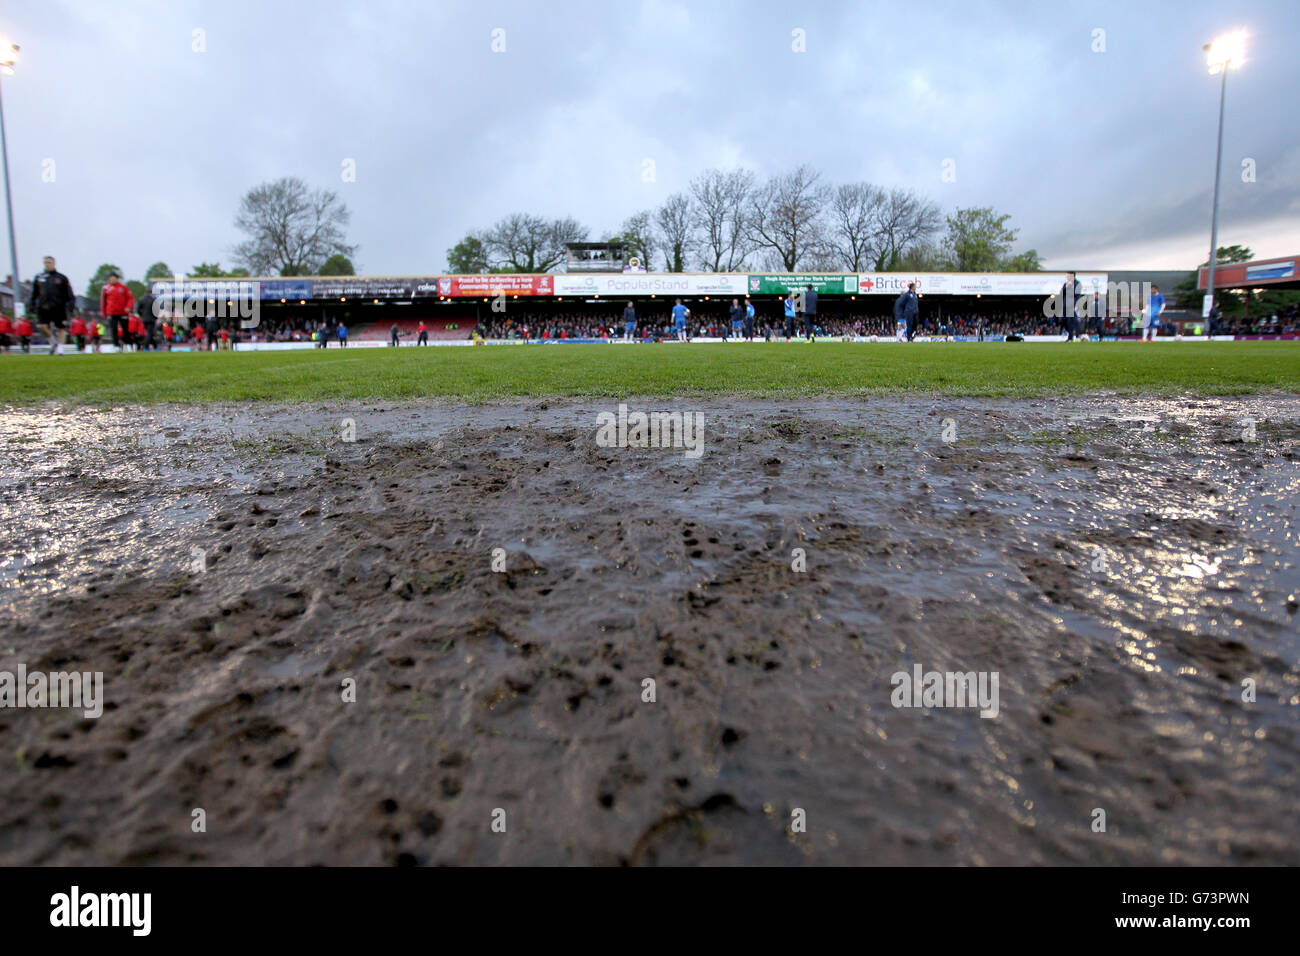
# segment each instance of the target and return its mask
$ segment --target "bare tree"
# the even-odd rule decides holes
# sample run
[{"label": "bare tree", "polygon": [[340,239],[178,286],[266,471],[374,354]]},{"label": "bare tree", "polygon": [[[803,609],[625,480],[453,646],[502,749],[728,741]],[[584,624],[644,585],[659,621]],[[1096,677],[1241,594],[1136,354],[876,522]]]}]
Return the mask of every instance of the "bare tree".
[{"label": "bare tree", "polygon": [[539,273],[549,271],[565,260],[565,242],[585,240],[589,231],[571,218],[548,220],[540,216],[517,213],[501,219],[481,237],[484,251],[493,269],[522,273]]},{"label": "bare tree", "polygon": [[539,271],[549,271],[565,261],[566,254],[565,243],[584,241],[589,237],[589,229],[570,217],[554,219],[550,226],[549,244],[545,249],[546,254],[540,265]]},{"label": "bare tree", "polygon": [[658,244],[664,253],[666,270],[670,272],[683,272],[688,257],[695,244],[694,227],[695,215],[690,197],[682,193],[674,193],[655,213],[655,222],[658,232]]},{"label": "bare tree", "polygon": [[689,186],[694,200],[695,227],[699,235],[699,259],[705,271],[732,272],[743,268],[746,258],[752,249],[748,225],[748,204],[754,189],[754,174],[748,170],[740,169],[727,172],[717,169],[710,169],[696,177]]},{"label": "bare tree", "polygon": [[547,235],[547,222],[541,217],[517,213],[502,218],[482,235],[483,251],[492,269],[527,273],[534,271]]},{"label": "bare tree", "polygon": [[939,230],[944,221],[937,204],[918,195],[910,190],[895,188],[889,191],[878,212],[874,245],[875,269],[882,270],[895,267],[906,250],[929,243]]},{"label": "bare tree", "polygon": [[237,244],[233,251],[236,260],[254,275],[314,275],[330,255],[341,254],[350,258],[355,255],[357,246],[345,243],[345,228],[350,220],[350,212],[334,192],[323,189],[311,190],[305,182],[295,177],[286,177],[254,187],[243,198],[234,224],[250,238]]},{"label": "bare tree", "polygon": [[801,270],[816,272],[836,272],[843,271],[843,261],[834,245],[823,237],[819,237],[805,246],[805,251],[801,257]]},{"label": "bare tree", "polygon": [[887,200],[887,193],[881,188],[864,182],[840,185],[833,194],[830,203],[828,240],[840,265],[855,273],[873,267],[875,263],[879,221]]},{"label": "bare tree", "polygon": [[830,189],[820,183],[820,174],[810,166],[801,165],[793,171],[773,177],[752,195],[749,204],[749,228],[755,245],[773,251],[787,272],[798,271],[800,263],[823,246],[823,211],[829,199]]}]

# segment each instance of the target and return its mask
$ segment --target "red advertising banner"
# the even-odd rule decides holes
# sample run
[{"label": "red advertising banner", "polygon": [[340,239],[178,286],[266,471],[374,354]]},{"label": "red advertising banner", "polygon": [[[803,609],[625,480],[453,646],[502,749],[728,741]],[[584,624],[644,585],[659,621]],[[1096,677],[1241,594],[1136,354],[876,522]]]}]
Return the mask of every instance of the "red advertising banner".
[{"label": "red advertising banner", "polygon": [[453,297],[490,297],[502,294],[512,296],[550,296],[553,292],[553,275],[531,275],[503,274],[499,275],[485,275],[440,277],[439,282],[439,294]]}]

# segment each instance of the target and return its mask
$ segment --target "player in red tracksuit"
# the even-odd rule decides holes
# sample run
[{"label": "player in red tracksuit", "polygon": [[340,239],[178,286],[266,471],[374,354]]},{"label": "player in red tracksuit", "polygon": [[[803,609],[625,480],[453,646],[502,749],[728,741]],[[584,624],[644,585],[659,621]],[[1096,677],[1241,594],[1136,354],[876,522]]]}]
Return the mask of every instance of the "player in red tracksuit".
[{"label": "player in red tracksuit", "polygon": [[428,328],[424,321],[421,321],[417,329],[417,345],[428,345]]},{"label": "player in red tracksuit", "polygon": [[79,314],[72,319],[70,330],[70,335],[76,340],[78,353],[85,350],[86,339],[88,330],[84,320]]},{"label": "player in red tracksuit", "polygon": [[10,343],[10,338],[13,334],[13,325],[8,315],[0,314],[0,352],[8,353]]},{"label": "player in red tracksuit", "polygon": [[26,353],[30,352],[31,339],[33,334],[33,327],[29,319],[24,316],[18,319],[14,324],[14,332],[19,341],[22,352]]},{"label": "player in red tracksuit", "polygon": [[139,315],[133,312],[128,319],[128,333],[129,339],[136,350],[140,350],[144,348],[146,330],[143,320]]},{"label": "player in red tracksuit", "polygon": [[129,317],[134,313],[134,297],[129,288],[122,283],[120,273],[114,272],[109,277],[110,281],[101,289],[100,300],[100,310],[109,328],[114,346],[122,349],[130,342]]}]

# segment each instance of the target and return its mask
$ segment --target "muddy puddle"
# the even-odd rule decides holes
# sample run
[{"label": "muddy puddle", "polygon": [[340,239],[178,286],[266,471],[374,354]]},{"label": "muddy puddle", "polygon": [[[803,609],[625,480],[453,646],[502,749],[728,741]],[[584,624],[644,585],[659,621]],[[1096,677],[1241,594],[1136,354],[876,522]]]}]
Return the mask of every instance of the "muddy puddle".
[{"label": "muddy puddle", "polygon": [[[601,447],[596,419],[617,401],[9,410],[0,422],[5,519],[0,534],[0,671],[102,671],[106,705],[97,721],[68,709],[0,709],[0,864],[1140,864],[1300,864],[1300,653],[1295,602],[1300,591],[1300,400],[1285,396],[1206,400],[1097,397],[1065,400],[846,399],[626,401],[630,411],[701,412],[703,449]],[[998,674],[996,717],[970,707],[894,707],[894,674],[926,671]]]}]

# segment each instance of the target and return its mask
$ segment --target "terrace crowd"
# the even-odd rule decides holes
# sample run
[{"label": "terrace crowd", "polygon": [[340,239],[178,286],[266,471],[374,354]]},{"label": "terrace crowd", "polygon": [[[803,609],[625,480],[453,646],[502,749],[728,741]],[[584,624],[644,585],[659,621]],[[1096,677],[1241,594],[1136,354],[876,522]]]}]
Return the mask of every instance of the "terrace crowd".
[{"label": "terrace crowd", "polygon": [[[624,333],[622,312],[606,311],[595,313],[538,313],[514,311],[480,320],[479,333],[490,339],[568,340],[621,338]],[[923,317],[917,327],[918,334],[947,336],[1036,335],[1063,334],[1064,321],[1022,311],[981,314],[937,314]],[[830,337],[857,336],[894,336],[897,327],[891,311],[871,310],[847,310],[837,307],[820,311],[816,324],[819,334]],[[691,336],[721,338],[733,335],[725,304],[690,304],[692,312],[688,325]],[[636,338],[672,338],[673,330],[667,306],[656,306],[648,312],[643,304],[637,306]],[[777,337],[783,334],[784,317],[771,308],[756,309],[755,335]],[[1103,331],[1112,335],[1118,326],[1108,319]]]}]

